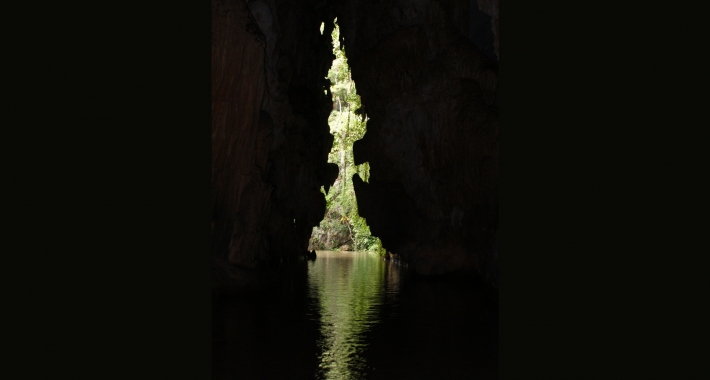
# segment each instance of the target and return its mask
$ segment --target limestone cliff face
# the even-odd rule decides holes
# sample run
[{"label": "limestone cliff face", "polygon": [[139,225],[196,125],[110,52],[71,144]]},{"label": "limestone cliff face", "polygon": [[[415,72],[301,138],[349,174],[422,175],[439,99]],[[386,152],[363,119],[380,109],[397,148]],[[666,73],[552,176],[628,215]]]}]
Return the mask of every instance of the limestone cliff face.
[{"label": "limestone cliff face", "polygon": [[495,284],[497,275],[498,186],[497,32],[490,21],[490,15],[476,12],[493,12],[497,21],[497,3],[468,1],[405,0],[396,1],[348,0],[335,7],[343,41],[356,85],[369,120],[365,137],[353,145],[356,164],[370,162],[370,183],[364,183],[357,175],[353,178],[361,216],[366,218],[373,234],[381,238],[385,247],[404,258],[421,274],[437,274],[461,271],[476,271]]},{"label": "limestone cliff face", "polygon": [[[324,216],[325,202],[319,187],[329,188],[339,171],[336,165],[326,163],[333,140],[326,122],[333,105],[326,73],[333,60],[330,33],[337,15],[342,40],[368,123],[366,136],[353,147],[356,163],[370,162],[370,183],[353,178],[360,212],[366,218],[373,234],[381,238],[385,247],[421,273],[478,272],[495,285],[497,277],[498,196],[498,0],[276,0],[213,0],[213,89],[212,120],[213,256],[218,263],[236,268],[274,268],[305,253],[311,231]],[[325,23],[324,33],[319,33],[321,22]]]},{"label": "limestone cliff face", "polygon": [[319,187],[331,185],[337,175],[337,166],[326,163],[333,141],[327,122],[332,102],[326,75],[333,58],[329,34],[321,35],[319,28],[322,21],[328,18],[330,8],[301,10],[284,1],[269,0],[246,2],[242,0],[212,0],[212,141],[213,255],[219,262],[250,269],[275,268],[305,252],[312,228],[322,220],[325,210],[325,199]]}]

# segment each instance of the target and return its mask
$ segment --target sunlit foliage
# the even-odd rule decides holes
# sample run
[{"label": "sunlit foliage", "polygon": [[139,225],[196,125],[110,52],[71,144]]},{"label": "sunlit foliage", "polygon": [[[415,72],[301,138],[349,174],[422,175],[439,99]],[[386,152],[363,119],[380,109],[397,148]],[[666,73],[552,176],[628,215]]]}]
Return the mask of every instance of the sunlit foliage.
[{"label": "sunlit foliage", "polygon": [[326,250],[334,250],[339,249],[376,251],[382,254],[385,252],[379,239],[372,235],[365,219],[359,216],[356,199],[351,178],[356,172],[366,183],[369,179],[369,162],[355,167],[352,149],[353,143],[363,137],[366,131],[367,116],[357,114],[361,106],[360,98],[357,94],[345,53],[340,44],[339,28],[337,22],[332,33],[334,60],[328,74],[333,98],[333,110],[329,118],[330,131],[334,136],[333,147],[329,155],[329,162],[339,165],[339,176],[326,196],[327,208],[325,217],[321,224],[313,229],[309,249]]}]

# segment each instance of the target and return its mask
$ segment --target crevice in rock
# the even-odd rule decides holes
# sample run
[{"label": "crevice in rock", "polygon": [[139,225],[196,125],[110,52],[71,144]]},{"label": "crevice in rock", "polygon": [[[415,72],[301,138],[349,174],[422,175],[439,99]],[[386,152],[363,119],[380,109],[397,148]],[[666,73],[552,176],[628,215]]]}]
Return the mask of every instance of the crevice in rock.
[{"label": "crevice in rock", "polygon": [[368,178],[352,178],[358,209],[382,244],[419,274],[432,275],[458,272],[478,275],[493,284],[497,283],[498,237],[498,39],[498,0],[347,0],[343,1],[317,0],[288,1],[278,0],[212,0],[212,140],[213,254],[216,272],[228,264],[240,271],[222,271],[216,282],[222,283],[244,271],[272,273],[306,260],[312,228],[319,225],[326,211],[326,193],[331,192],[340,170],[337,164],[328,162],[329,153],[336,142],[328,124],[334,98],[327,75],[334,57],[330,40],[336,16],[340,27],[339,42],[343,44],[361,102],[359,116],[368,116],[367,133],[353,145],[354,165],[368,164]]}]

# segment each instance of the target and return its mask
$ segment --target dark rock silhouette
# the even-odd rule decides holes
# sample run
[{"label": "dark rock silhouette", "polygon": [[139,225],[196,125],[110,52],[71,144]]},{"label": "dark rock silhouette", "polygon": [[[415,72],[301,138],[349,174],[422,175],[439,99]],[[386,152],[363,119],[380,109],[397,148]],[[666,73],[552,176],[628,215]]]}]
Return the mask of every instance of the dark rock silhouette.
[{"label": "dark rock silhouette", "polygon": [[213,0],[212,91],[212,129],[213,255],[221,280],[230,278],[228,265],[257,273],[272,271],[316,253],[307,251],[311,229],[322,220],[326,207],[321,185],[327,192],[339,173],[336,165],[326,163],[333,141],[327,122],[332,106],[329,81],[325,78],[333,59],[330,33],[337,15],[341,37],[363,107],[369,120],[365,137],[353,145],[356,164],[370,162],[369,184],[353,177],[360,212],[387,249],[420,274],[476,273],[494,284],[497,280],[498,182],[498,1],[492,0],[331,1],[233,0]]},{"label": "dark rock silhouette", "polygon": [[315,261],[317,255],[315,250],[310,250],[312,251],[307,251],[306,255],[305,255],[308,260]]},{"label": "dark rock silhouette", "polygon": [[337,177],[338,167],[326,161],[333,142],[327,122],[332,102],[326,75],[333,58],[330,38],[319,34],[320,19],[327,18],[324,12],[292,12],[280,15],[278,2],[266,1],[213,0],[212,92],[212,135],[213,257],[222,259],[235,267],[259,270],[273,270],[308,253],[307,248],[312,227],[319,223],[325,213],[325,201],[319,187],[329,187]]},{"label": "dark rock silhouette", "polygon": [[472,26],[471,22],[481,18],[481,9],[466,2],[421,0],[405,2],[345,1],[335,8],[353,76],[370,120],[364,138],[354,144],[355,164],[370,162],[369,184],[355,176],[353,180],[361,216],[366,218],[373,234],[381,238],[384,246],[410,264],[416,272],[429,275],[463,271],[477,273],[491,280],[496,278],[493,250],[498,224],[498,165],[497,50],[492,47],[498,32],[490,29],[492,23]]}]

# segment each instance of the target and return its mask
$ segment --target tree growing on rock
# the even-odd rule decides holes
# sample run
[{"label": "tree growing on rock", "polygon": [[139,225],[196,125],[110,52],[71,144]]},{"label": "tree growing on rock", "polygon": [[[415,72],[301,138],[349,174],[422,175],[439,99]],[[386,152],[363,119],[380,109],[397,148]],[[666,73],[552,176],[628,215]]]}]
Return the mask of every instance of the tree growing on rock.
[{"label": "tree growing on rock", "polygon": [[314,228],[309,244],[309,250],[334,250],[348,248],[355,250],[375,251],[381,254],[385,253],[379,238],[372,236],[365,219],[359,216],[351,177],[356,173],[367,183],[369,176],[369,162],[354,166],[353,143],[363,137],[366,131],[367,118],[360,110],[361,105],[344,51],[340,44],[337,22],[332,33],[334,60],[328,75],[331,85],[331,91],[333,98],[333,110],[329,117],[330,132],[334,137],[333,147],[329,155],[329,162],[339,165],[339,174],[332,188],[326,193],[324,189],[320,189],[326,195],[326,214],[320,225]]}]

